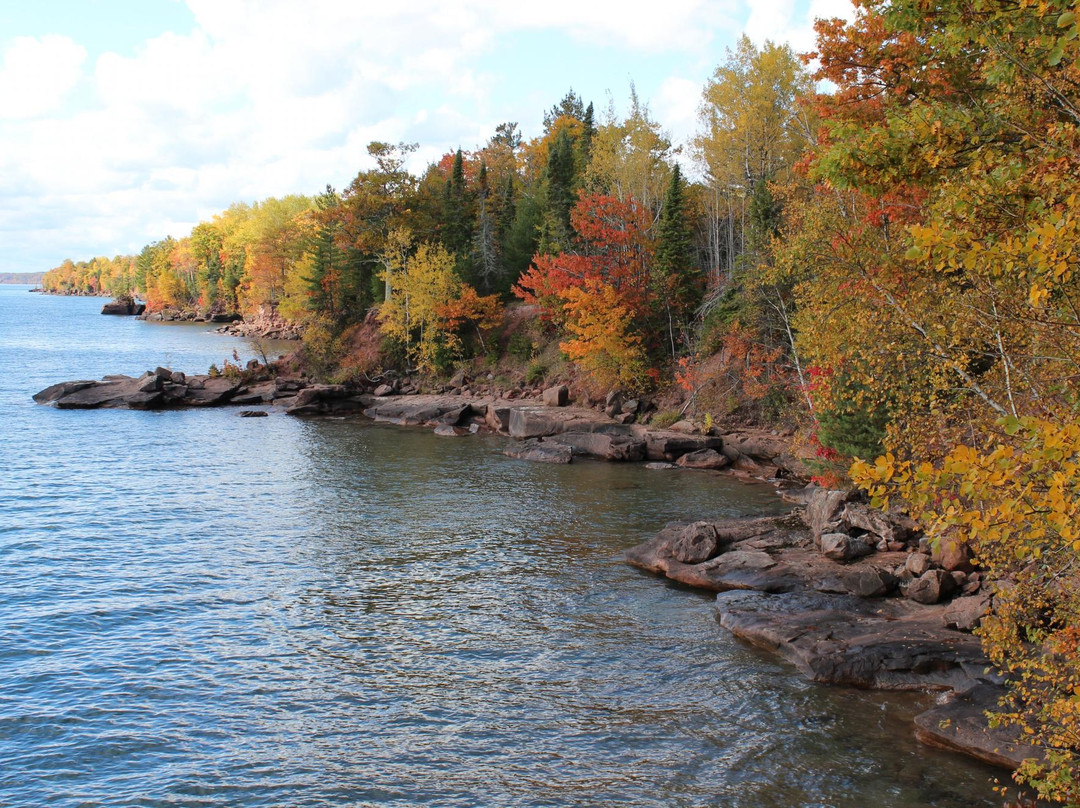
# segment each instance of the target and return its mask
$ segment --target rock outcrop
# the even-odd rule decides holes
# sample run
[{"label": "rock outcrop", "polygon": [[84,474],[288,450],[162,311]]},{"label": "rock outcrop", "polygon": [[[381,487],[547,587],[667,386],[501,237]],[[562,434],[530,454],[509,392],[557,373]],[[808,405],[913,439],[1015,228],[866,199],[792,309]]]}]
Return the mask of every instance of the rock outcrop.
[{"label": "rock outcrop", "polygon": [[106,315],[133,316],[143,315],[146,307],[145,304],[137,302],[132,298],[127,297],[117,299],[104,305],[100,314]]},{"label": "rock outcrop", "polygon": [[254,396],[250,394],[257,386],[257,380],[247,385],[240,376],[188,375],[159,368],[137,377],[118,375],[107,376],[99,381],[85,381],[67,382],[51,386],[32,397],[38,404],[50,404],[59,409],[81,409],[116,408],[149,410],[158,409],[219,406],[232,403],[239,404],[262,403],[273,399],[262,394]]},{"label": "rock outcrop", "polygon": [[[1015,737],[990,729],[985,718],[986,693],[1001,694],[1002,681],[992,672],[979,640],[971,634],[991,606],[991,594],[983,588],[980,574],[947,569],[920,548],[920,540],[907,519],[874,511],[845,492],[811,488],[802,499],[806,508],[788,516],[671,524],[652,539],[626,552],[630,564],[694,587],[717,592],[716,606],[719,623],[743,640],[778,653],[811,680],[827,684],[895,690],[953,690],[959,695],[917,719],[918,737],[925,742],[965,753],[998,765],[1015,767],[1031,751],[1015,745]],[[960,590],[963,596],[948,602]]]}]

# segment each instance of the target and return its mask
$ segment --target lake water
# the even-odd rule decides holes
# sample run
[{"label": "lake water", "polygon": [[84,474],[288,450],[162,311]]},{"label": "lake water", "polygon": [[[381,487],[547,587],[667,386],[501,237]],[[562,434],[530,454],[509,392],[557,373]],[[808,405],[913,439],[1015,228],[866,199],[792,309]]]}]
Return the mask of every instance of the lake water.
[{"label": "lake water", "polygon": [[204,326],[151,324],[99,315],[101,299],[47,297],[0,287],[0,806],[560,806],[992,806],[991,769],[919,747],[909,720],[933,698],[826,688],[806,682],[790,667],[733,639],[716,622],[709,597],[675,587],[622,564],[620,554],[672,520],[770,512],[779,508],[774,491],[706,473],[648,471],[640,467],[582,462],[561,468],[502,457],[503,438],[443,439],[429,433],[336,420],[240,419],[229,409],[175,412],[61,411],[33,404],[31,394],[58,381],[167,366],[193,373],[255,351],[242,340],[211,334]]}]

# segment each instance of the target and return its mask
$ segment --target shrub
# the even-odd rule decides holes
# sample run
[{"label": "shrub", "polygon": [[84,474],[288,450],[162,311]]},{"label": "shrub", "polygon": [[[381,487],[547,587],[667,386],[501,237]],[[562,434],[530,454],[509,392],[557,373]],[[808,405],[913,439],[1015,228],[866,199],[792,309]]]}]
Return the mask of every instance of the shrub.
[{"label": "shrub", "polygon": [[652,418],[650,424],[656,428],[665,428],[679,421],[683,414],[677,409],[670,409],[656,413]]},{"label": "shrub", "polygon": [[540,382],[546,377],[548,370],[547,366],[540,362],[534,361],[527,367],[525,379],[528,384],[534,385]]}]

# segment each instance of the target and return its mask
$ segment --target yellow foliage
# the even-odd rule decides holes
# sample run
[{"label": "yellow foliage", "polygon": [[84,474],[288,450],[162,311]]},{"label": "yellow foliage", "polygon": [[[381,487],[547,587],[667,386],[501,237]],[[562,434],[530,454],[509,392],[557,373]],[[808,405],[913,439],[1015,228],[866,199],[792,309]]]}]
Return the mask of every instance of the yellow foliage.
[{"label": "yellow foliage", "polygon": [[901,498],[924,523],[929,536],[939,539],[947,535],[964,539],[974,552],[977,563],[997,585],[993,611],[979,631],[992,663],[1010,679],[1009,697],[995,717],[998,722],[1019,726],[1032,744],[1046,751],[1046,760],[1026,760],[1019,775],[1047,796],[1073,804],[1080,796],[1077,785],[1080,768],[1080,596],[1080,421],[1058,424],[1041,419],[1008,417],[1000,420],[1001,433],[983,450],[959,444],[939,464],[901,462],[889,454],[872,463],[857,461],[851,469],[852,478],[871,494],[874,504],[886,508],[892,498]]}]

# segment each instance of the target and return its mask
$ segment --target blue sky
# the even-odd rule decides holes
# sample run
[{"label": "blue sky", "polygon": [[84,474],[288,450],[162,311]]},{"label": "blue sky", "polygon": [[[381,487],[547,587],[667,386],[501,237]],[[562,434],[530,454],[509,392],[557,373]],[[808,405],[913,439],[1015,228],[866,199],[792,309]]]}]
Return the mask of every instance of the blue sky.
[{"label": "blue sky", "polygon": [[701,88],[739,36],[789,42],[798,51],[811,47],[813,17],[850,15],[849,0],[669,0],[665,5],[628,0],[547,0],[542,4],[516,6],[501,0],[462,0],[452,6],[433,0],[399,0],[393,4],[343,0],[69,0],[35,3],[0,0],[0,272],[42,271],[70,259],[128,253],[167,235],[182,236],[196,223],[233,203],[289,193],[316,193],[328,183],[341,187],[364,165],[370,140],[420,141],[414,170],[459,145],[467,149],[483,144],[500,121],[518,121],[526,138],[538,135],[543,114],[571,88],[604,111],[610,100],[624,112],[631,83],[676,142],[688,142],[695,132]]}]

